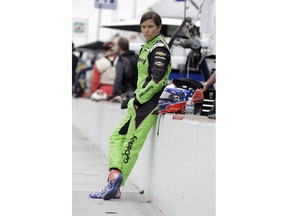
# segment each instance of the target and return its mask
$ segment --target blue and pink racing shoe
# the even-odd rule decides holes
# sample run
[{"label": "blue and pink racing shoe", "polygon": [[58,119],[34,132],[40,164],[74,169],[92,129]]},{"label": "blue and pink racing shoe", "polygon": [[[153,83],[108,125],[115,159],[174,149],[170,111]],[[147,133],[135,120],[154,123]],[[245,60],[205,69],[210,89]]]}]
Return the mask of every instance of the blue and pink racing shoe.
[{"label": "blue and pink racing shoe", "polygon": [[112,179],[108,181],[108,185],[100,191],[94,192],[90,194],[89,195],[90,198],[100,199],[109,200],[113,198],[114,199],[118,199],[122,196],[121,195],[120,187],[123,180],[123,177],[121,173],[119,172],[115,172],[113,169],[111,172],[110,170],[109,178],[107,179]]}]

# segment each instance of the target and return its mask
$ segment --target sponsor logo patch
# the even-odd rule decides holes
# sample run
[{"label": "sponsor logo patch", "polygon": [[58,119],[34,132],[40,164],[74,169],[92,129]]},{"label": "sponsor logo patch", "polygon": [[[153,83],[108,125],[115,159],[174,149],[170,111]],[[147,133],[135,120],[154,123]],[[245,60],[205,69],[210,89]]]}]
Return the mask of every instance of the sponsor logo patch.
[{"label": "sponsor logo patch", "polygon": [[128,143],[127,149],[125,150],[124,154],[125,156],[123,160],[124,163],[128,163],[130,158],[130,152],[132,148],[134,141],[138,139],[137,138],[134,134],[133,136]]},{"label": "sponsor logo patch", "polygon": [[163,51],[159,51],[155,53],[155,55],[164,56],[166,56],[166,53],[162,52]]},{"label": "sponsor logo patch", "polygon": [[155,60],[156,59],[166,60],[166,58],[161,56],[155,56]]},{"label": "sponsor logo patch", "polygon": [[154,64],[155,65],[159,67],[163,67],[164,65],[164,63],[160,61],[155,61]]}]

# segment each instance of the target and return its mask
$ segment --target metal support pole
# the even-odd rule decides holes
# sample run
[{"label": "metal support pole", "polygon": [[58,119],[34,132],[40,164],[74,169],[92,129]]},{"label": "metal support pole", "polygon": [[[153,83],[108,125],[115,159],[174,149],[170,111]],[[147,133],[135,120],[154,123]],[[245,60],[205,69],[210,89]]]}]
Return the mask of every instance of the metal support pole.
[{"label": "metal support pole", "polygon": [[187,4],[187,0],[185,0],[184,5],[184,20],[186,17],[186,12]]},{"label": "metal support pole", "polygon": [[101,13],[102,9],[100,7],[99,9],[98,17],[98,21],[97,28],[98,26],[97,30],[97,34],[96,38],[97,36],[96,40],[100,40],[99,38],[100,36],[99,37],[100,33],[101,18]]},{"label": "metal support pole", "polygon": [[137,2],[137,1],[138,0],[134,0],[134,4],[133,17],[134,19],[136,16]]}]

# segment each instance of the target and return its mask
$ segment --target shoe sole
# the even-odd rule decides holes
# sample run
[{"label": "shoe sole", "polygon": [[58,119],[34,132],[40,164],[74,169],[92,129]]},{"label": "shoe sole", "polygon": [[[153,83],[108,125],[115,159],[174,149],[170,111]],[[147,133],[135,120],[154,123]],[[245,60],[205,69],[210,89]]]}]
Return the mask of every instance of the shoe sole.
[{"label": "shoe sole", "polygon": [[113,198],[115,198],[116,195],[119,187],[120,187],[123,179],[122,175],[120,174],[115,180],[115,182],[113,184],[114,187],[109,190],[109,192],[105,193],[104,197],[102,198],[105,200],[109,200]]}]

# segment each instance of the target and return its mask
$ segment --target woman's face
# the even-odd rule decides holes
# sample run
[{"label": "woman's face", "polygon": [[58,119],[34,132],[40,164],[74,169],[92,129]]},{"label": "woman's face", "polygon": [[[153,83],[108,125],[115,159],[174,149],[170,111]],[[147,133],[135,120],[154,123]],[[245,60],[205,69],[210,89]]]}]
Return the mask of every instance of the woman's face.
[{"label": "woman's face", "polygon": [[149,41],[159,34],[161,29],[161,25],[157,27],[157,26],[154,21],[153,19],[149,19],[145,21],[141,24],[141,31],[146,40]]}]

